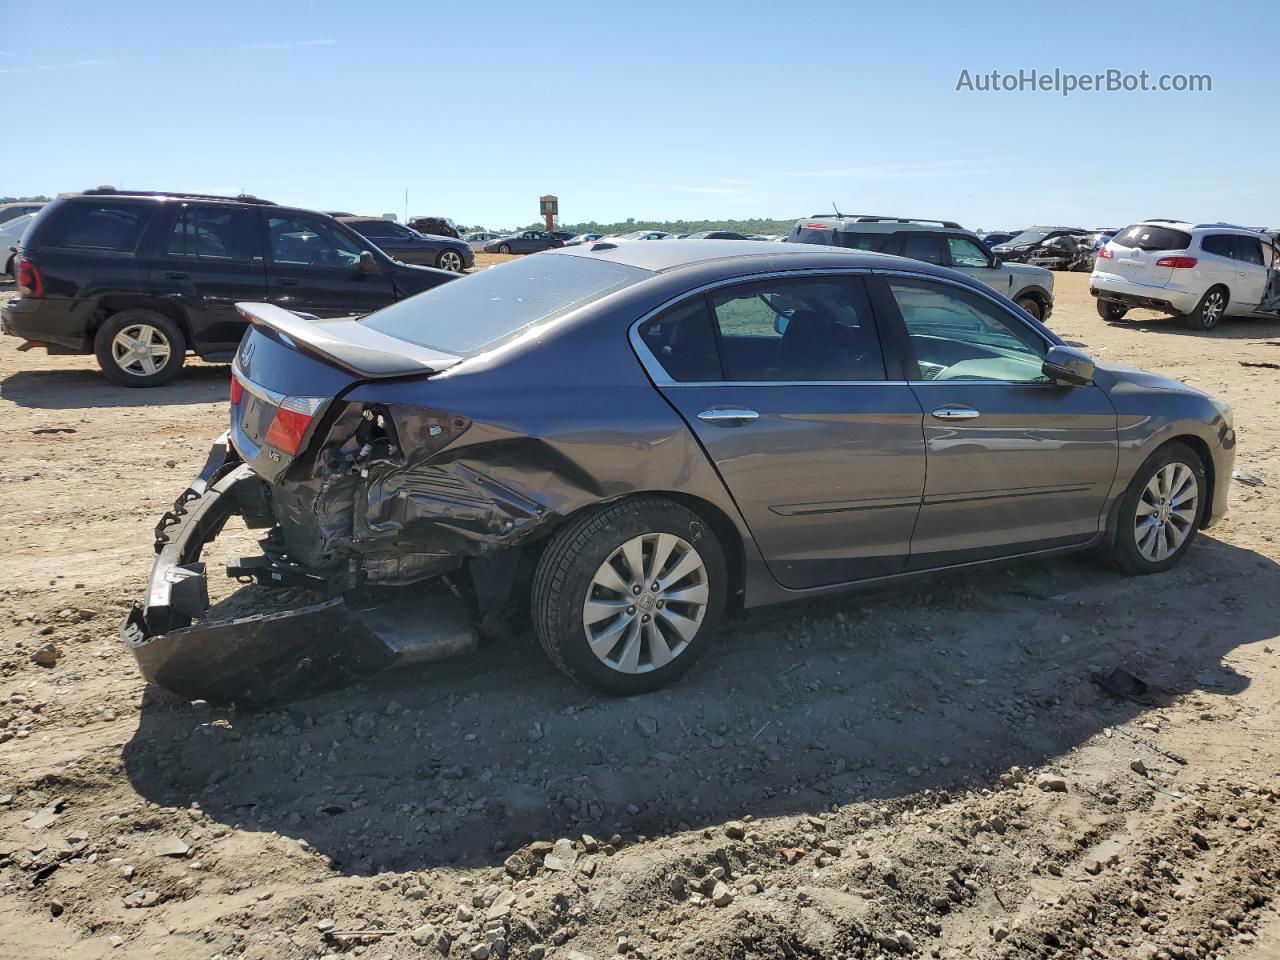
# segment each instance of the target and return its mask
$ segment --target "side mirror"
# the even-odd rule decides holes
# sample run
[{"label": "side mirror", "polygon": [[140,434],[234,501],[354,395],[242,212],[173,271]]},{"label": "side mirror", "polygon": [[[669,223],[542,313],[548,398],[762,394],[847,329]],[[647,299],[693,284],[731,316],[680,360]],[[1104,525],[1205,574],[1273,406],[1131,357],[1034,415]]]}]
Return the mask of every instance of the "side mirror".
[{"label": "side mirror", "polygon": [[788,310],[781,313],[776,313],[774,320],[774,330],[779,336],[784,335],[789,324],[791,317],[794,312],[793,310]]},{"label": "side mirror", "polygon": [[1082,351],[1068,346],[1056,345],[1050,348],[1043,362],[1042,369],[1043,374],[1058,383],[1072,385],[1083,385],[1092,382],[1095,366],[1091,358]]},{"label": "side mirror", "polygon": [[360,253],[357,270],[362,273],[369,274],[374,274],[379,272],[379,264],[370,250],[365,250]]}]

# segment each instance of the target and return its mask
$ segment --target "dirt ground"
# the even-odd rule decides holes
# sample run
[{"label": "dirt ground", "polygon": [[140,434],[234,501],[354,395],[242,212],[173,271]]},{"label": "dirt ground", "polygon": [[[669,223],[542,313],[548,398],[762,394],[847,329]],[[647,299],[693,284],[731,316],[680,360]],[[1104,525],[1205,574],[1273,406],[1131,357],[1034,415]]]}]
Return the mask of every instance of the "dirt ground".
[{"label": "dirt ground", "polygon": [[[1232,483],[1232,511],[1170,574],[1129,580],[1081,558],[960,574],[879,593],[793,605],[732,622],[709,655],[675,687],[631,701],[594,698],[553,670],[530,641],[491,644],[461,660],[383,675],[356,688],[253,714],[186,704],[144,688],[115,628],[148,576],[153,524],[197,470],[226,417],[227,368],[197,363],[174,385],[142,392],[109,385],[86,358],[51,358],[0,342],[0,414],[5,430],[0,509],[6,543],[0,567],[0,957],[361,958],[849,957],[1280,957],[1280,544],[1280,368],[1280,345],[1280,324],[1235,320],[1211,335],[1193,335],[1171,320],[1134,319],[1110,326],[1097,317],[1082,274],[1059,274],[1054,329],[1103,360],[1144,366],[1200,386],[1233,403],[1239,437],[1237,468],[1263,484]],[[1090,680],[1119,666],[1151,686],[1141,702],[1109,696]]]}]

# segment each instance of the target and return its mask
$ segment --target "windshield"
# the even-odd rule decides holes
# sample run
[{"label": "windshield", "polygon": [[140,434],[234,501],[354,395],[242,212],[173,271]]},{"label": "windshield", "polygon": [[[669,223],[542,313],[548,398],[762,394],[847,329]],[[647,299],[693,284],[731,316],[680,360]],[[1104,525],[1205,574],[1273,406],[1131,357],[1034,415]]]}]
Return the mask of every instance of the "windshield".
[{"label": "windshield", "polygon": [[1032,244],[1041,242],[1049,236],[1048,232],[1040,231],[1026,231],[1017,235],[1007,242],[1012,245]]},{"label": "windshield", "polygon": [[530,327],[650,276],[649,272],[632,267],[581,257],[554,255],[541,255],[504,264],[451,281],[369,315],[363,322],[380,332],[423,347],[466,357],[492,347]]}]

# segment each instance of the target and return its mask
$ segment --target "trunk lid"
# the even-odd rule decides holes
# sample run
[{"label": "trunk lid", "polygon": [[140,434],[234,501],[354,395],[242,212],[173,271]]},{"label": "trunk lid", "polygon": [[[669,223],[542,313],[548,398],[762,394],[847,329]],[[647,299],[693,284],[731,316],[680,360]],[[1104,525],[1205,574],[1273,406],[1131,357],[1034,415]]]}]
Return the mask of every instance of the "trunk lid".
[{"label": "trunk lid", "polygon": [[1185,254],[1191,242],[1191,234],[1174,226],[1152,223],[1142,223],[1127,227],[1114,236],[1104,247],[1095,260],[1095,273],[1147,286],[1166,287],[1172,279],[1173,267],[1161,266],[1157,263],[1163,258]]},{"label": "trunk lid", "polygon": [[244,336],[233,363],[231,393],[230,438],[235,449],[259,476],[274,484],[303,451],[335,399],[355,385],[370,380],[397,377],[431,376],[455,364],[460,358],[424,348],[372,330],[353,318],[321,320],[297,314],[272,305],[245,302],[236,306],[252,325]]}]

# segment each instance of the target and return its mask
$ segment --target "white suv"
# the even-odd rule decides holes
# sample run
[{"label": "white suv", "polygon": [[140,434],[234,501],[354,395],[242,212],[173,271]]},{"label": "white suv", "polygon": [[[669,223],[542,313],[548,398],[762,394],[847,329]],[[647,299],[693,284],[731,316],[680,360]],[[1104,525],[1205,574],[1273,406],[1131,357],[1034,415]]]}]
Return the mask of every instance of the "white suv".
[{"label": "white suv", "polygon": [[1053,309],[1053,273],[1039,266],[1004,262],[994,255],[976,234],[951,221],[939,221],[864,215],[843,214],[836,216],[817,216],[798,221],[786,239],[790,242],[825,244],[896,255],[953,268],[987,284],[1007,297],[1039,321],[1047,321]]},{"label": "white suv", "polygon": [[1149,220],[1125,228],[1099,250],[1090,281],[1090,293],[1097,298],[1098,314],[1110,321],[1119,321],[1131,307],[1144,307],[1182,316],[1190,329],[1212,330],[1224,316],[1275,315],[1280,309],[1275,295],[1280,277],[1280,250],[1268,235],[1251,229],[1220,223],[1195,225],[1173,220]]}]

